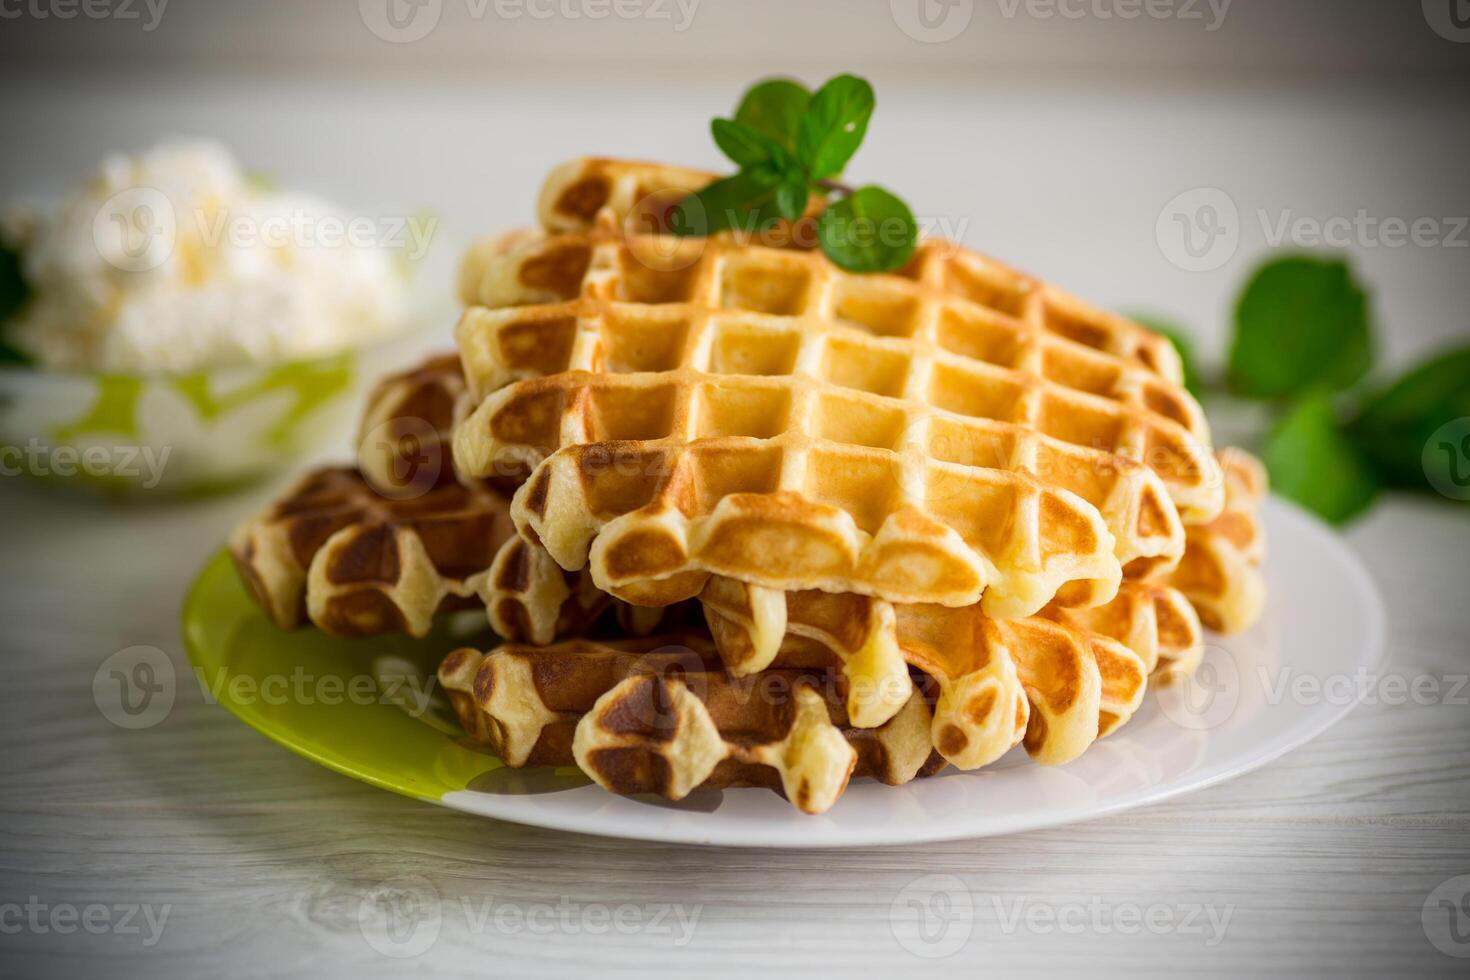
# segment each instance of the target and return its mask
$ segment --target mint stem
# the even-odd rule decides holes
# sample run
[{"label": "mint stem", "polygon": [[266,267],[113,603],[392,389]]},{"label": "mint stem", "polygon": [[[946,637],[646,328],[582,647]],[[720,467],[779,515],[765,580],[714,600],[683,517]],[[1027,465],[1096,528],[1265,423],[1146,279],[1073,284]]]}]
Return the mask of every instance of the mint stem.
[{"label": "mint stem", "polygon": [[824,179],[816,181],[816,186],[829,193],[836,193],[851,196],[854,192],[854,188],[849,185],[837,181]]}]

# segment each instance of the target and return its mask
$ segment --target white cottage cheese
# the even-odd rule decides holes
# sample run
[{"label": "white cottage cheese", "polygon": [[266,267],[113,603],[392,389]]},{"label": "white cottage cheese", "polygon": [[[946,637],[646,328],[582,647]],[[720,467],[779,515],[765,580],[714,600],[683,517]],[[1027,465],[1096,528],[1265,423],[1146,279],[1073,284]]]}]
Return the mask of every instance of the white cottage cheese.
[{"label": "white cottage cheese", "polygon": [[12,230],[34,298],[7,329],[8,336],[47,369],[134,373],[186,371],[238,363],[261,364],[343,350],[391,331],[402,323],[406,304],[405,280],[373,221],[350,218],[320,199],[268,190],[249,180],[224,148],[211,142],[165,144],[137,157],[113,156],[55,212],[17,225]]}]

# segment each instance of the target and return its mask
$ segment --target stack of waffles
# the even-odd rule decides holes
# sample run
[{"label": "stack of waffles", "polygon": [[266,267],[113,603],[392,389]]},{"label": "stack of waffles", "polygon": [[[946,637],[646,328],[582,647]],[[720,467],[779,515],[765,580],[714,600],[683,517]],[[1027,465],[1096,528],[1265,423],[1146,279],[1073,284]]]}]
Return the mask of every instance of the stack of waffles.
[{"label": "stack of waffles", "polygon": [[1064,764],[1130,720],[1149,687],[1192,672],[1202,656],[1202,624],[1227,633],[1251,625],[1263,606],[1260,466],[1242,451],[1213,452],[1203,412],[1182,386],[1179,359],[1166,339],[952,243],[925,241],[897,274],[851,275],[802,245],[801,223],[751,239],[673,237],[661,231],[669,207],[713,175],[651,164],[585,159],[555,169],[539,196],[540,228],[476,244],[463,263],[458,350],[380,383],[368,401],[358,468],[313,472],[231,538],[245,584],[275,623],[359,636],[398,630],[422,636],[438,612],[483,606],[502,646],[451,653],[438,676],[467,737],[513,766],[574,764],[610,792],[681,798],[698,787],[770,786],[806,813],[831,808],[854,775],[899,785],[946,767],[981,768],[1020,744],[1039,764]]}]

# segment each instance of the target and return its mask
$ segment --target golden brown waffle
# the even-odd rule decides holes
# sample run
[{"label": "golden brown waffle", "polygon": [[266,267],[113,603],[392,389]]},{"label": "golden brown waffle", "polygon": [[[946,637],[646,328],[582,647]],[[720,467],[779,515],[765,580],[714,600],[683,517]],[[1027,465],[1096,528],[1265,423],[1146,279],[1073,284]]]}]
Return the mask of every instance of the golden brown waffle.
[{"label": "golden brown waffle", "polygon": [[[901,601],[975,602],[984,591],[987,612],[999,616],[1030,614],[1072,582],[1071,602],[1103,602],[1115,590],[1123,564],[1170,567],[1182,551],[1182,527],[1149,470],[1114,460],[1085,460],[1096,451],[1061,445],[1014,426],[974,424],[933,412],[918,400],[905,402],[839,386],[830,376],[884,363],[854,346],[826,360],[825,377],[716,377],[719,365],[689,366],[660,374],[618,375],[567,374],[518,384],[490,397],[456,434],[456,455],[474,475],[515,474],[549,453],[516,499],[515,517],[523,532],[542,542],[565,567],[580,568],[590,556],[598,585],[633,601],[667,604],[698,590],[705,571],[736,575],[776,588],[849,589]],[[762,339],[746,338],[750,347],[771,349]],[[967,389],[957,378],[950,398]]]},{"label": "golden brown waffle", "polygon": [[330,634],[356,637],[396,631],[425,636],[436,613],[484,605],[494,631],[503,636],[549,642],[557,635],[582,628],[602,610],[607,600],[583,576],[564,572],[541,551],[514,534],[504,496],[453,484],[438,485],[412,498],[383,497],[355,469],[326,467],[306,475],[260,514],[240,526],[230,537],[230,550],[248,590],[276,625],[289,629],[309,621]]},{"label": "golden brown waffle", "polygon": [[[1182,384],[1182,365],[1169,341],[1125,319],[1090,306],[1051,285],[1023,274],[955,243],[930,240],[931,254],[918,256],[903,274],[914,279],[913,267],[935,263],[935,254],[954,258],[933,277],[951,293],[1008,318],[1038,323],[1042,330],[1140,365],[1175,386]],[[709,172],[640,161],[582,157],[559,166],[548,175],[538,198],[539,226],[551,232],[584,232],[596,229],[636,233],[661,230],[669,206],[718,177]],[[481,285],[490,260],[538,236],[534,232],[517,231],[478,243],[470,250],[462,269],[460,293],[465,305],[509,305],[484,296]],[[560,271],[554,261],[539,265],[546,278],[558,279],[577,272],[574,253],[552,250],[564,257]],[[537,276],[527,276],[512,285],[517,292],[534,287]],[[1176,409],[1203,423],[1197,407],[1186,403]],[[670,244],[666,241],[655,249],[655,254],[669,254]],[[1173,394],[1165,391],[1162,398],[1173,401]],[[1191,430],[1203,435],[1204,430],[1192,425]]]},{"label": "golden brown waffle", "polygon": [[[741,576],[774,588],[816,587],[864,592],[900,601],[975,602],[984,590],[987,611],[996,616],[1032,614],[1069,583],[1074,603],[1106,601],[1127,564],[1132,572],[1171,567],[1183,549],[1182,527],[1157,476],[1112,450],[1159,456],[1195,450],[1191,435],[1167,418],[1044,382],[1023,383],[1010,372],[945,352],[912,338],[883,337],[816,317],[773,318],[688,304],[654,306],[585,300],[553,307],[466,315],[459,334],[473,389],[503,384],[504,369],[473,373],[511,347],[534,351],[530,375],[561,366],[636,373],[567,373],[518,383],[490,395],[454,434],[461,471],[477,477],[537,471],[517,497],[515,516],[523,532],[540,540],[564,567],[580,568],[590,553],[598,585],[635,602],[662,605],[697,592],[706,571]],[[778,263],[814,258],[762,248],[760,258]],[[850,283],[854,292],[882,288],[878,276]],[[772,283],[780,274],[766,269],[751,281]],[[508,336],[536,337],[534,348]],[[724,249],[710,242],[704,258]]]},{"label": "golden brown waffle", "polygon": [[[453,469],[447,437],[465,389],[459,359],[453,354],[434,356],[418,367],[382,381],[370,399],[363,430],[407,436],[396,443],[380,439],[378,458],[390,476],[390,488],[426,459],[444,473]],[[1176,589],[1125,580],[1116,599],[1099,607],[1066,609],[1053,604],[1043,614],[1118,640],[1140,655],[1151,673],[1160,662],[1171,672],[1192,671],[1200,653],[1199,621],[1192,607]],[[880,724],[884,707],[897,708],[899,700],[878,698],[873,709],[854,714],[861,724]],[[627,613],[642,612],[648,621],[638,633],[649,633],[658,621],[654,610],[622,606]],[[446,438],[430,447],[417,435],[422,431],[444,434]],[[902,663],[895,657],[886,676],[901,679]],[[832,602],[860,603],[860,599],[833,597]],[[876,721],[862,721],[874,711],[880,713]],[[870,667],[862,669],[865,676],[877,676]]]},{"label": "golden brown waffle", "polygon": [[1186,597],[1175,588],[1154,583],[1126,580],[1111,603],[1089,608],[1050,606],[1040,614],[1044,617],[1117,640],[1139,655],[1154,684],[1193,673],[1203,652],[1201,623],[1195,609]]},{"label": "golden brown waffle", "polygon": [[[783,373],[795,351],[794,328],[886,339],[891,350],[908,351],[911,340],[936,363],[933,373],[977,372],[998,402],[943,406],[959,415],[1056,429],[1055,438],[1096,448],[1125,450],[1161,472],[1186,518],[1204,519],[1219,511],[1222,500],[1217,468],[1206,452],[1208,431],[1200,408],[1183,389],[1147,364],[1174,364],[1145,340],[1172,352],[1168,342],[1133,325],[1117,326],[1119,337],[1095,342],[1133,352],[1129,358],[1089,347],[982,304],[956,285],[967,263],[980,263],[963,275],[993,274],[999,267],[944,242],[922,242],[909,266],[898,275],[855,275],[838,272],[820,255],[712,240],[599,232],[531,237],[482,264],[477,299],[482,306],[467,311],[459,332],[461,349],[477,399],[511,380],[563,370],[660,371],[674,366],[688,346],[672,324],[684,313],[716,313],[719,321],[763,320],[775,350],[744,365],[725,362],[730,373]],[[653,318],[640,333],[617,324],[591,323],[592,337],[577,337],[577,316],[594,317],[610,311]],[[1034,417],[1004,412],[1007,379],[1051,412]],[[1070,429],[1053,416],[1076,403],[1092,409]],[[550,330],[558,339],[551,349],[528,346],[528,338]],[[580,299],[582,304],[542,312],[506,308],[554,304]],[[889,364],[890,385],[875,385],[884,394],[907,375]],[[1102,425],[1108,419],[1131,432],[1115,432]],[[655,349],[640,352],[639,342],[655,341]],[[591,345],[574,354],[571,347],[578,342]],[[657,312],[628,308],[658,306]]]},{"label": "golden brown waffle", "polygon": [[651,162],[600,158],[579,158],[558,166],[545,177],[538,199],[537,214],[542,228],[555,232],[586,230],[597,222],[600,216],[610,216],[630,231],[649,231],[665,227],[667,213],[690,193],[711,183],[719,175],[706,171]]},{"label": "golden brown waffle", "polygon": [[[556,232],[597,231],[593,236],[559,235],[522,231],[500,236],[472,247],[462,269],[461,294],[466,306],[507,307],[581,297],[664,304],[685,299],[697,278],[706,240],[631,233],[663,227],[649,215],[661,215],[688,192],[716,178],[712,173],[638,161],[582,158],[557,167],[545,180],[537,212],[543,228]],[[992,313],[988,331],[946,326],[960,353],[1052,380],[1085,392],[1139,405],[1183,424],[1200,445],[1208,445],[1208,429],[1198,405],[1181,388],[1182,368],[1171,343],[1139,325],[1091,307],[1056,288],[948,241],[924,241],[901,276]],[[515,350],[506,350],[510,362],[496,363],[493,349],[469,370],[481,395],[508,380],[565,369],[603,370],[591,357],[546,356],[542,364],[516,364]],[[1150,446],[1146,463],[1200,470],[1203,478],[1185,489],[1200,496],[1200,506],[1183,508],[1187,520],[1212,518],[1223,502],[1213,462],[1192,454],[1181,460],[1174,446]],[[869,324],[861,318],[855,325],[885,333],[906,333],[907,323]],[[888,294],[894,307],[922,306],[924,297]],[[1162,385],[1127,368],[1139,368],[1162,379]],[[888,277],[859,276],[846,278],[871,283]],[[506,337],[525,337],[527,331],[507,330]],[[1087,347],[1106,356],[1088,359]],[[485,312],[471,309],[466,315],[473,320]],[[1126,361],[1122,371],[1110,358]]]},{"label": "golden brown waffle", "polygon": [[1267,493],[1267,475],[1261,463],[1248,453],[1235,447],[1221,450],[1217,457],[1224,475],[1226,502],[1224,510],[1212,521],[1186,529],[1186,551],[1178,567],[1158,580],[1187,595],[1205,626],[1222,633],[1234,633],[1249,627],[1258,619],[1264,607],[1266,591],[1260,566],[1265,550],[1265,535],[1258,510]]},{"label": "golden brown waffle", "polygon": [[455,478],[450,451],[452,428],[467,390],[458,355],[451,353],[432,357],[416,367],[381,379],[369,393],[359,430],[359,466],[365,480],[381,494],[393,497],[413,497],[432,487],[454,482]]},{"label": "golden brown waffle", "polygon": [[[1049,606],[1044,615],[1116,639],[1140,655],[1151,673],[1159,663],[1172,672],[1192,670],[1200,651],[1199,622],[1191,606],[1175,589],[1125,580],[1113,602],[1086,610]],[[453,408],[465,385],[457,358],[451,355],[434,357],[419,367],[379,384],[368,415],[384,426],[401,426],[401,416],[407,414],[437,433],[447,431],[452,424]],[[856,619],[837,627],[838,646],[849,651],[868,650],[868,657],[849,653],[841,664],[849,684],[874,686],[873,692],[859,691],[859,704],[849,704],[855,724],[869,727],[880,724],[906,700],[910,688],[905,665],[892,644],[869,644],[861,632],[870,624]],[[881,608],[882,604],[865,602],[859,596],[810,596],[802,607],[811,611],[816,603],[828,608],[820,618],[827,624],[843,624],[845,611]],[[750,655],[728,630],[726,659],[738,669]],[[649,633],[658,623],[656,610],[622,607],[626,612],[643,612],[648,619],[636,632]],[[728,592],[728,584],[715,581],[705,592],[715,597]],[[870,657],[880,650],[893,651],[885,664],[871,662]],[[799,629],[783,638],[786,646],[803,643]],[[399,462],[394,472],[406,472],[412,459]],[[445,445],[443,466],[448,467],[448,449]],[[769,652],[761,666],[769,664]]]},{"label": "golden brown waffle", "polygon": [[893,604],[853,594],[838,595],[814,591],[783,593],[713,576],[700,596],[712,637],[733,674],[749,674],[772,666],[830,670],[843,677],[848,713],[858,725],[880,724],[911,695],[906,663],[925,673],[938,687],[931,735],[935,746],[948,761],[965,770],[987,765],[1023,739],[1031,756],[1046,765],[1069,761],[1131,717],[1144,696],[1148,673],[1142,657],[1115,640],[1049,619],[992,620],[973,606],[960,609],[918,604]]},{"label": "golden brown waffle", "polygon": [[[517,479],[540,464],[516,520],[571,568],[587,560],[593,538],[632,538],[614,559],[622,579],[593,554],[595,580],[634,602],[667,602],[691,594],[709,569],[759,579],[768,587],[842,586],[897,599],[964,603],[992,582],[988,611],[996,615],[1033,612],[1070,580],[1065,599],[1080,604],[1103,601],[1115,587],[1094,511],[1115,537],[1114,557],[1134,575],[1169,569],[1183,550],[1183,531],[1151,468],[1184,513],[1198,521],[1219,510],[1221,491],[1201,412],[1177,383],[1178,361],[1166,340],[981,257],[944,243],[924,243],[902,276],[851,276],[834,269],[821,255],[709,240],[626,233],[636,200],[668,187],[681,194],[707,174],[599,159],[565,165],[542,194],[542,221],[553,229],[584,229],[584,234],[530,235],[466,263],[466,284],[480,280],[472,298],[499,309],[470,309],[460,324],[459,341],[474,398],[484,398],[508,382],[566,371],[630,373],[638,377],[561,377],[493,395],[457,433],[466,472]],[[812,533],[799,559],[839,555],[822,580],[783,580],[768,566],[754,571],[739,526],[771,519]],[[900,596],[883,578],[883,551],[921,551],[939,573]],[[715,536],[741,561],[716,566],[688,549]],[[641,515],[595,512],[611,496],[634,498]],[[705,494],[711,468],[740,481]],[[714,512],[733,493],[750,506]],[[977,511],[992,533],[987,541],[974,526]],[[959,582],[938,595],[933,579]],[[1057,494],[1074,491],[1090,508]]]},{"label": "golden brown waffle", "polygon": [[754,785],[778,789],[801,811],[817,814],[831,808],[853,775],[900,785],[941,765],[929,742],[929,708],[917,691],[901,711],[879,729],[857,729],[848,724],[828,678],[821,672],[783,670],[741,680],[731,678],[711,653],[707,636],[691,634],[612,644],[572,641],[548,648],[508,645],[484,655],[469,649],[453,652],[439,668],[439,678],[467,734],[493,749],[510,766],[576,764],[604,789],[620,794],[655,793],[677,801],[696,788]]},{"label": "golden brown waffle", "polygon": [[[380,493],[396,499],[405,499],[454,481],[455,474],[449,435],[462,402],[466,384],[457,354],[433,356],[419,366],[382,380],[370,395],[361,429],[364,478]],[[611,601],[623,630],[640,637],[658,628],[664,617],[661,609],[630,606],[597,593],[586,572],[564,577],[573,586],[585,615],[524,625],[505,619],[516,612],[515,606],[502,603],[499,611],[492,607],[489,619],[509,638],[546,642],[582,624],[605,604]],[[506,550],[503,569],[526,569],[515,574],[551,573],[556,567],[540,548],[518,539],[515,550]],[[493,481],[470,481],[465,485],[498,493]],[[499,570],[490,576],[491,581],[503,573]],[[368,460],[376,477],[369,476]],[[490,594],[504,594],[504,588]]]}]

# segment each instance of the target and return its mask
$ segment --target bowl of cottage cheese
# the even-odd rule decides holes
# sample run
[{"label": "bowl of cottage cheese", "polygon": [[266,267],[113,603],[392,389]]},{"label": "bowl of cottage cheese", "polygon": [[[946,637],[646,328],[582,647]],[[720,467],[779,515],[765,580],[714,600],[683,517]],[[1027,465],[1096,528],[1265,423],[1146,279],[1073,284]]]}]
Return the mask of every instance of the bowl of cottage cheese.
[{"label": "bowl of cottage cheese", "polygon": [[428,237],[407,235],[384,219],[355,215],[314,195],[280,190],[249,174],[222,145],[201,141],[167,143],[136,155],[112,155],[56,206],[11,211],[0,227],[0,470],[115,490],[193,493],[228,487],[271,472],[293,457],[349,430],[361,383],[395,363],[405,337],[425,321],[411,272]]}]

